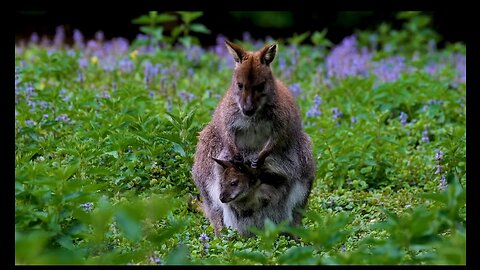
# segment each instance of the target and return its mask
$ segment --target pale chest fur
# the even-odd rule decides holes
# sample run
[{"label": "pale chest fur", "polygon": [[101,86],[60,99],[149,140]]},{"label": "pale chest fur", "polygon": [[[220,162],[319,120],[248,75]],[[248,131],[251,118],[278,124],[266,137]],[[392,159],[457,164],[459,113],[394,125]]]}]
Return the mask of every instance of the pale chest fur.
[{"label": "pale chest fur", "polygon": [[259,151],[265,144],[270,136],[272,136],[273,130],[273,125],[271,121],[253,121],[249,119],[241,118],[237,118],[233,123],[232,127],[232,131],[235,137],[235,143],[240,151]]}]

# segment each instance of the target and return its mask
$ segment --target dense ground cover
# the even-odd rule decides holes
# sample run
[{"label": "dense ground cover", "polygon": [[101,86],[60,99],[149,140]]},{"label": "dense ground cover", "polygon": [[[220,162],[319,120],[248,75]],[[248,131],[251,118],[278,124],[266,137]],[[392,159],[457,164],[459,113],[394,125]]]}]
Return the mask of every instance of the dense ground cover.
[{"label": "dense ground cover", "polygon": [[[196,207],[196,190],[190,172],[198,133],[209,120],[216,105],[230,83],[233,62],[224,45],[225,37],[219,36],[216,47],[206,48],[190,43],[163,43],[159,46],[145,46],[145,35],[132,44],[121,38],[107,40],[99,33],[95,40],[84,41],[80,32],[75,32],[73,44],[67,45],[61,26],[52,42],[33,35],[29,42],[15,45],[15,263],[144,264],[194,263],[269,264],[412,264],[464,264],[466,255],[466,172],[466,49],[464,44],[450,44],[443,48],[436,48],[436,36],[418,18],[410,17],[401,30],[395,31],[381,27],[376,32],[358,32],[332,47],[318,32],[313,37],[313,45],[305,45],[298,36],[280,42],[277,56],[272,65],[273,73],[285,82],[297,98],[307,132],[312,138],[317,171],[303,227],[289,230],[303,239],[298,242],[277,234],[283,227],[270,224],[255,238],[243,239],[230,229],[226,229],[221,237],[214,236],[212,228]],[[246,34],[240,43],[253,51],[271,40],[253,40]]]}]

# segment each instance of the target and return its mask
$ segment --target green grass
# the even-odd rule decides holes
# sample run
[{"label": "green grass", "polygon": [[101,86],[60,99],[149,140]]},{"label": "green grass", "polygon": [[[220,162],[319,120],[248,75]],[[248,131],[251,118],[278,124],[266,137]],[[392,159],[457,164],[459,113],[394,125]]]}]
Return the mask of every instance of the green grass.
[{"label": "green grass", "polygon": [[[317,72],[317,67],[324,64],[328,50],[305,45],[300,45],[297,63],[291,64],[293,49],[281,43],[273,67],[273,73],[288,85],[299,83],[301,93],[297,98],[307,132],[312,138],[317,171],[302,229],[289,229],[303,239],[298,242],[277,234],[283,227],[270,224],[257,238],[243,239],[230,229],[226,229],[221,237],[216,237],[206,218],[191,203],[198,192],[190,174],[198,133],[209,121],[219,99],[230,83],[232,68],[226,64],[227,58],[203,51],[190,61],[184,49],[172,49],[129,55],[135,48],[110,56],[117,66],[112,72],[101,68],[108,58],[96,58],[86,50],[56,49],[49,53],[47,48],[38,46],[16,47],[16,65],[19,83],[16,87],[15,166],[15,255],[17,264],[157,264],[152,258],[160,258],[161,264],[417,264],[465,264],[466,244],[466,208],[465,199],[466,177],[466,83],[454,83],[458,71],[451,60],[454,54],[465,55],[465,46],[453,46],[430,53],[422,53],[414,60],[405,52],[406,65],[418,68],[415,72],[403,74],[394,82],[381,82],[373,75],[326,81],[326,71]],[[144,81],[144,66],[147,61],[169,69],[164,73],[160,72],[147,86]],[[316,95],[321,97],[320,116],[306,117]],[[130,59],[135,67],[125,73],[118,67],[120,59]],[[434,77],[425,72],[424,68],[432,62],[442,66]],[[374,61],[393,55],[381,50],[373,54]],[[449,187],[443,193],[438,189],[443,174]],[[199,238],[203,232],[209,236],[208,249]],[[343,113],[338,119],[332,120],[334,106]],[[407,125],[401,125],[400,112],[408,114]],[[89,60],[86,68],[78,65],[80,57]],[[444,152],[440,162],[434,157],[438,149]],[[189,101],[181,97],[182,92],[194,94]],[[284,57],[289,72],[278,63]],[[440,174],[434,173],[439,162],[442,166]],[[64,114],[68,116],[67,122],[56,118]],[[429,142],[422,141],[426,129]],[[90,210],[81,204],[94,203]],[[78,80],[79,71],[84,79]]]}]

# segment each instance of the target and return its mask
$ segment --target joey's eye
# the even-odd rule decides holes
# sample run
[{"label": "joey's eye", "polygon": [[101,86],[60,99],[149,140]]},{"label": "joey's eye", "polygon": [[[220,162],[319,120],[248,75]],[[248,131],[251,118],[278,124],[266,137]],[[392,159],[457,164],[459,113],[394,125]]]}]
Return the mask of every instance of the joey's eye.
[{"label": "joey's eye", "polygon": [[234,181],[229,184],[234,187],[238,185],[238,181]]},{"label": "joey's eye", "polygon": [[237,83],[238,88],[241,89],[243,88],[243,84],[241,83]]}]

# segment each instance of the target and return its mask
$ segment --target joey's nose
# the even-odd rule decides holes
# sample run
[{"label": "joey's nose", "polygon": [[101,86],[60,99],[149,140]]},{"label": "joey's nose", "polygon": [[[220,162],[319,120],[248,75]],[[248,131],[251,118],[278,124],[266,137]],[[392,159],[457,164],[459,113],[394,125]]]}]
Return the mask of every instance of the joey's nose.
[{"label": "joey's nose", "polygon": [[229,200],[228,196],[222,195],[220,197],[220,201],[223,203],[228,203],[229,201]]}]

